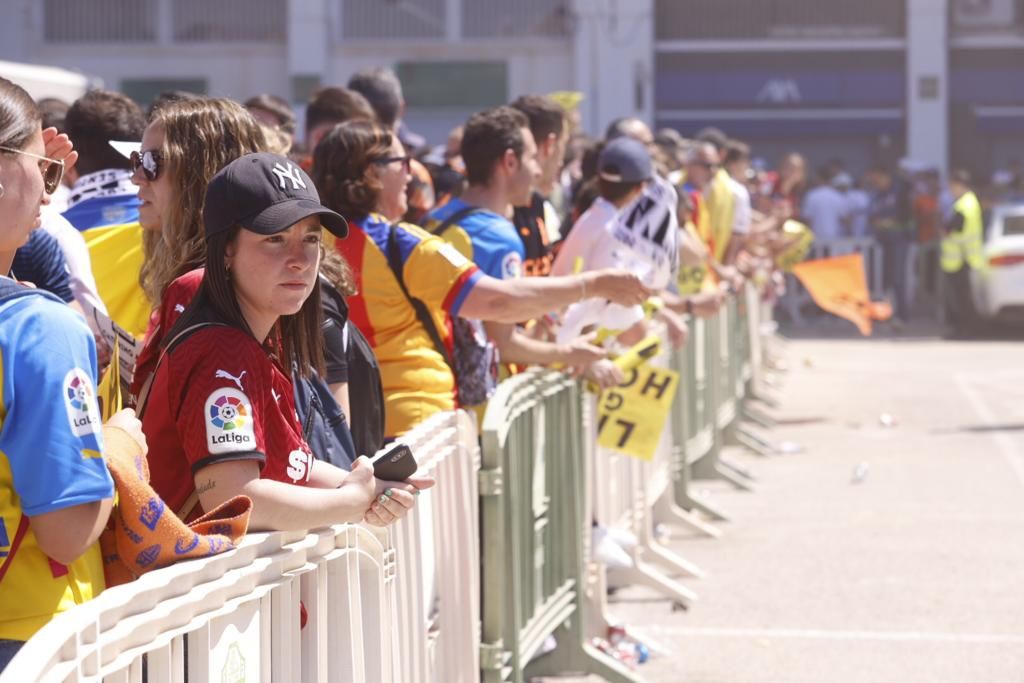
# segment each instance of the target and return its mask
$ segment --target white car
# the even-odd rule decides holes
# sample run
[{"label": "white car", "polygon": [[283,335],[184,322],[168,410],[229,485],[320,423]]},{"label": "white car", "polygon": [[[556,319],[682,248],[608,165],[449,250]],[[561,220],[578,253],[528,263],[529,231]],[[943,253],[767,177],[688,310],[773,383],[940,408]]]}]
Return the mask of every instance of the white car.
[{"label": "white car", "polygon": [[1017,317],[1024,315],[1024,203],[998,205],[992,208],[983,248],[986,264],[985,268],[972,271],[972,289],[977,315],[989,320],[1006,315]]}]

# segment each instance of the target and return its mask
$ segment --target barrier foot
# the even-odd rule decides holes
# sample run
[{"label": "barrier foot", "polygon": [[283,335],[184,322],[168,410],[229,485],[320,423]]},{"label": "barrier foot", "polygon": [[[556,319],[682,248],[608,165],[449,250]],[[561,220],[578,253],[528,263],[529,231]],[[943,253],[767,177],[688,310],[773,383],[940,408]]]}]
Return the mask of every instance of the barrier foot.
[{"label": "barrier foot", "polygon": [[646,683],[646,679],[642,678],[638,673],[631,670],[623,664],[612,657],[607,655],[588,643],[584,643],[582,647],[584,657],[588,660],[586,668],[587,672],[600,677],[611,683]]},{"label": "barrier foot", "polygon": [[649,541],[638,548],[641,557],[647,559],[647,553],[650,553],[650,559],[669,569],[670,573],[683,574],[700,579],[706,578],[706,573],[698,566],[666,548],[663,544],[656,541]]},{"label": "barrier foot", "polygon": [[598,676],[610,683],[647,683],[647,681],[622,663],[587,642],[576,643],[573,630],[561,628],[553,634],[560,645],[555,650],[532,661],[527,665],[524,679],[528,681],[538,677],[563,675],[567,673],[579,672]]},{"label": "barrier foot", "polygon": [[753,406],[747,402],[741,409],[742,419],[752,422],[766,429],[774,429],[777,425],[775,419]]},{"label": "barrier foot", "polygon": [[[682,526],[712,538],[717,538],[721,536],[721,531],[716,527],[700,518],[697,514],[686,510],[676,504],[667,495],[663,495],[654,506],[654,520],[656,524],[666,524],[672,526]],[[666,494],[671,493],[667,490]]]},{"label": "barrier foot", "polygon": [[741,426],[737,431],[736,438],[737,444],[742,446],[756,454],[764,457],[768,457],[776,454],[776,450],[770,443],[748,430]]},{"label": "barrier foot", "polygon": [[766,388],[760,385],[760,383],[753,383],[750,393],[749,398],[763,404],[771,409],[777,410],[781,408],[781,401]]},{"label": "barrier foot", "polygon": [[744,472],[729,465],[725,462],[719,462],[714,469],[717,476],[741,490],[749,492],[754,492],[754,486],[749,475]]},{"label": "barrier foot", "polygon": [[726,522],[730,521],[727,516],[708,504],[689,493],[683,503],[683,507],[696,511],[710,518],[715,521]]},{"label": "barrier foot", "polygon": [[697,600],[697,594],[678,582],[666,576],[648,563],[641,561],[634,561],[634,567],[610,570],[616,578],[615,584],[638,585],[650,588],[687,607]]}]

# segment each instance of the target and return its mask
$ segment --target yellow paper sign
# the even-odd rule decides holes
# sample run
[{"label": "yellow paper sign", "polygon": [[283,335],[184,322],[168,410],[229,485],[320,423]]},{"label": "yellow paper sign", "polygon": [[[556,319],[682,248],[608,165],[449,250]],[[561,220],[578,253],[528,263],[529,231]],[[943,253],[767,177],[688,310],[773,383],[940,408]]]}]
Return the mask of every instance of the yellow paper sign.
[{"label": "yellow paper sign", "polygon": [[98,393],[102,417],[104,422],[110,418],[113,414],[121,410],[123,402],[120,379],[120,362],[118,345],[114,344],[110,364],[99,382]]},{"label": "yellow paper sign", "polygon": [[678,386],[679,374],[671,370],[644,364],[627,372],[625,382],[619,386],[603,393],[598,406],[598,442],[600,446],[647,460],[653,459]]}]

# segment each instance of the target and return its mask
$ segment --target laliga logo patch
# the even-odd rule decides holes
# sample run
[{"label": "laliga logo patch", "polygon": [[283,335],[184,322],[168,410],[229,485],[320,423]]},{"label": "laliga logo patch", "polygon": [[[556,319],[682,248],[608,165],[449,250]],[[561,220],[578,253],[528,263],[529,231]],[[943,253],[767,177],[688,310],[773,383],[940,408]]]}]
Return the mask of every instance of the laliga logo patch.
[{"label": "laliga logo patch", "polygon": [[510,252],[502,259],[501,270],[503,279],[515,279],[521,277],[522,273],[522,261],[518,253],[514,252]]},{"label": "laliga logo patch", "polygon": [[211,393],[205,404],[205,419],[209,453],[215,454],[238,451],[247,451],[256,448],[251,404],[247,396],[240,391],[229,388],[220,388]]},{"label": "laliga logo patch", "polygon": [[67,373],[63,382],[65,405],[72,433],[80,437],[98,432],[101,423],[95,389],[91,380],[84,370],[75,367]]}]

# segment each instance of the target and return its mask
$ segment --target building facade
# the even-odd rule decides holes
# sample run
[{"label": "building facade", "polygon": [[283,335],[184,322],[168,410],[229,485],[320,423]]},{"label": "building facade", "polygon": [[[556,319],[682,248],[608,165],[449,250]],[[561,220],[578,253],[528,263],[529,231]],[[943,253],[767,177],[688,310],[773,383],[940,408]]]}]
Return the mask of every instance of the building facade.
[{"label": "building facade", "polygon": [[597,135],[615,117],[634,114],[689,135],[711,123],[752,142],[770,161],[792,147],[807,151],[814,162],[839,156],[855,169],[908,157],[945,168],[951,162],[982,170],[1010,165],[1024,154],[1024,0],[861,0],[857,3],[810,0],[6,0],[12,8],[0,27],[0,59],[75,68],[145,102],[161,90],[182,89],[239,98],[269,91],[301,104],[317,86],[343,83],[359,68],[383,64],[394,66],[406,87],[410,125],[437,143],[472,111],[507,101],[523,93],[579,89],[586,97],[580,109],[585,129]]}]

